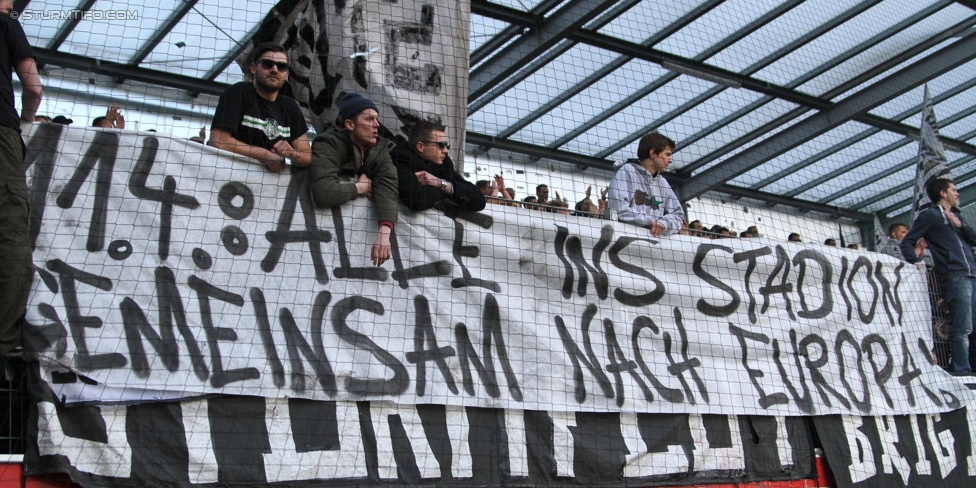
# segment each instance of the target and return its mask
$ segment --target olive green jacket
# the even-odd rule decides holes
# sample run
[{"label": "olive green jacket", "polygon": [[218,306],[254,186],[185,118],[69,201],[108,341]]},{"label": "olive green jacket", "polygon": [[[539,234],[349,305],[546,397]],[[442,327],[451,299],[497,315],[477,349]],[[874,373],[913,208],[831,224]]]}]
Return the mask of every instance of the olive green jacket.
[{"label": "olive green jacket", "polygon": [[372,196],[376,206],[379,222],[388,221],[395,225],[398,214],[398,175],[390,154],[396,143],[380,137],[376,146],[367,150],[362,160],[356,147],[345,130],[332,129],[315,137],[312,146],[312,156],[310,169],[312,196],[318,207],[336,207],[356,198],[357,194],[354,182],[345,182],[346,178],[358,179],[360,174],[364,174],[372,180]]}]

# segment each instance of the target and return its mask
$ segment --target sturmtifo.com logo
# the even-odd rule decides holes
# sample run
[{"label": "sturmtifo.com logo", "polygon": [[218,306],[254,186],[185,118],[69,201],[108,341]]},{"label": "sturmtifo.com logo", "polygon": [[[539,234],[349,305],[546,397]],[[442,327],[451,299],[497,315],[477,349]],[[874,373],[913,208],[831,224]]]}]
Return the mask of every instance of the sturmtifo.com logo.
[{"label": "sturmtifo.com logo", "polygon": [[82,20],[101,21],[128,20],[138,20],[140,13],[136,10],[81,10],[77,9],[63,10],[38,10],[26,9],[20,12],[16,11],[10,11],[10,17],[15,20],[28,21],[33,21],[37,20],[44,21]]}]

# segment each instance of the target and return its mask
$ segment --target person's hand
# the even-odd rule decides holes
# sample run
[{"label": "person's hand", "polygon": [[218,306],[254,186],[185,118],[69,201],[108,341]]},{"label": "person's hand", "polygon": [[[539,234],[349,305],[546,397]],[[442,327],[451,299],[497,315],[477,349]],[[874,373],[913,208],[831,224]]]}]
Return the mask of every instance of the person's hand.
[{"label": "person's hand", "polygon": [[662,223],[658,221],[653,221],[649,226],[652,236],[657,237],[666,230],[666,226]]},{"label": "person's hand", "polygon": [[606,200],[609,192],[609,188],[608,187],[601,190],[601,198],[602,200]]},{"label": "person's hand", "polygon": [[378,234],[371,250],[371,257],[372,261],[375,266],[380,266],[390,258],[392,252],[391,248],[390,239],[391,230],[388,226],[380,226]]},{"label": "person's hand", "polygon": [[585,192],[585,199],[590,199],[592,191],[592,185],[591,185],[589,186],[588,186]]},{"label": "person's hand", "polygon": [[357,197],[361,196],[369,198],[372,198],[372,183],[371,179],[362,173],[356,182]]},{"label": "person's hand", "polygon": [[418,183],[422,186],[440,187],[441,181],[438,177],[423,170],[414,173],[418,180]]},{"label": "person's hand", "polygon": [[273,145],[272,150],[276,155],[286,158],[293,159],[298,156],[298,152],[291,144],[284,140],[279,140]]},{"label": "person's hand", "polygon": [[950,210],[952,209],[946,209],[944,213],[949,220],[954,226],[958,228],[962,226],[961,222],[957,216]]},{"label": "person's hand", "polygon": [[117,104],[113,104],[107,111],[105,118],[106,122],[110,125],[107,126],[111,128],[116,128],[123,129],[125,124],[124,116],[120,112],[120,106]]},{"label": "person's hand", "polygon": [[200,140],[206,141],[206,128],[204,127],[202,128],[201,128],[199,132],[199,137],[202,139]]},{"label": "person's hand", "polygon": [[558,191],[555,191],[555,200],[557,201],[561,201],[562,199]]},{"label": "person's hand", "polygon": [[276,173],[280,172],[285,168],[284,159],[282,156],[278,155],[271,151],[266,151],[265,157],[260,159],[260,160],[271,172]]},{"label": "person's hand", "polygon": [[917,242],[915,246],[915,252],[918,258],[923,258],[924,254],[927,247],[927,243],[924,238],[920,238]]},{"label": "person's hand", "polygon": [[494,184],[495,188],[500,191],[505,191],[506,187],[504,180],[502,176],[496,174],[494,177]]}]

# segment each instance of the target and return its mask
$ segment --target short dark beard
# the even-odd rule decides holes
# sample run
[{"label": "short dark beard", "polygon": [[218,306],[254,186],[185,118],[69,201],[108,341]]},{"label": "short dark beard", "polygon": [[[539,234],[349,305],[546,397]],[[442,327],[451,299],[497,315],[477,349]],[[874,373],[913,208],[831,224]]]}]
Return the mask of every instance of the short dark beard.
[{"label": "short dark beard", "polygon": [[276,94],[281,88],[269,84],[268,80],[263,80],[256,75],[254,78],[254,84],[262,90],[267,92]]}]

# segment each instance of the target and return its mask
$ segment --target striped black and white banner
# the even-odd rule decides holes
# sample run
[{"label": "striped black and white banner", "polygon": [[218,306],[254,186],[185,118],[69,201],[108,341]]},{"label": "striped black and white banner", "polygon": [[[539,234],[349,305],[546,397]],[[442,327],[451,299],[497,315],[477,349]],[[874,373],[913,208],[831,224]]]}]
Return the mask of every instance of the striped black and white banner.
[{"label": "striped black and white banner", "polygon": [[352,486],[427,484],[436,486],[531,485],[663,485],[805,478],[813,475],[813,452],[808,419],[797,417],[555,412],[368,402],[323,401],[236,396],[130,405],[62,406],[40,379],[33,382],[32,441],[37,440],[26,457],[26,475],[68,472],[75,481],[87,486],[137,487],[156,486],[232,486],[273,483],[277,486]]}]

